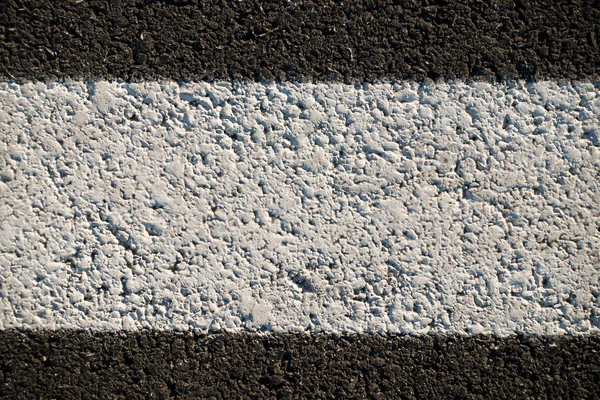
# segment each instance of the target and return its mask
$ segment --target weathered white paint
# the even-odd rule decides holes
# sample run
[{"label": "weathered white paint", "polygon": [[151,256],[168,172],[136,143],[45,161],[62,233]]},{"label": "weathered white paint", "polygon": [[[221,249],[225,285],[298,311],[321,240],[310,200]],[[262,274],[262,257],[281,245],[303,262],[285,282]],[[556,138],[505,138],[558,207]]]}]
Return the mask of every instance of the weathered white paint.
[{"label": "weathered white paint", "polygon": [[591,83],[419,84],[414,83],[353,86],[338,84],[211,84],[74,82],[60,83],[0,84],[0,328],[19,327],[47,328],[248,330],[349,332],[462,333],[580,333],[600,331],[600,177],[600,87]]}]

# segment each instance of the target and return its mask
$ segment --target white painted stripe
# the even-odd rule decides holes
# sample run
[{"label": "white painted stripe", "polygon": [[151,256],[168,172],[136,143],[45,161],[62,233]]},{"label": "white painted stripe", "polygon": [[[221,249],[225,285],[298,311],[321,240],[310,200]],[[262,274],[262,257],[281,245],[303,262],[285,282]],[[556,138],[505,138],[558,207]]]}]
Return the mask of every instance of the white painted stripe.
[{"label": "white painted stripe", "polygon": [[600,331],[600,186],[600,86],[591,83],[415,84],[349,86],[341,84],[210,84],[73,82],[61,83],[0,84],[0,173],[0,328],[19,327],[121,329],[263,329],[281,331],[448,333],[579,333]]}]

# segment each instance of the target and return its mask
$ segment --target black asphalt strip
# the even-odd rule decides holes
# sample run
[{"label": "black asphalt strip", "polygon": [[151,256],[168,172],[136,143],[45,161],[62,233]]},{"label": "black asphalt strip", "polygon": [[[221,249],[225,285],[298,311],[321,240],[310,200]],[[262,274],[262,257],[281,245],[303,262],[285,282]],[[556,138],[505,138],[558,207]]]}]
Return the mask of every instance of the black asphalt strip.
[{"label": "black asphalt strip", "polygon": [[600,2],[593,0],[500,0],[484,1],[462,0],[370,0],[319,1],[253,0],[192,1],[182,0],[157,1],[145,0],[34,0],[30,1],[2,0],[0,8],[0,77],[12,80],[71,78],[142,80],[169,79],[203,80],[222,79],[264,80],[305,79],[355,81],[438,78],[491,79],[525,78],[530,79],[597,79],[600,74]]},{"label": "black asphalt strip", "polygon": [[598,398],[600,391],[600,337],[540,337],[516,336],[505,338],[486,336],[423,336],[419,337],[366,335],[349,336],[285,334],[278,335],[240,334],[201,335],[149,332],[125,333],[104,333],[84,331],[0,331],[0,397],[6,399],[154,399],[329,398],[333,399],[448,398],[536,398],[585,399]]}]

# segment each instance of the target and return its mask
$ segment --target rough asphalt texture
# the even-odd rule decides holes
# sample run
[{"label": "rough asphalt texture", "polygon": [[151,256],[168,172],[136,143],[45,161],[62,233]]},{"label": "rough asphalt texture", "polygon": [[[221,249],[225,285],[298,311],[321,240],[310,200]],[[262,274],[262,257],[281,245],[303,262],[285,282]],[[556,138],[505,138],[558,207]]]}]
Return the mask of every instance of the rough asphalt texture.
[{"label": "rough asphalt texture", "polygon": [[360,81],[366,80],[444,78],[534,78],[538,79],[597,78],[600,73],[600,2],[592,0],[581,1],[565,0],[424,1],[406,0],[365,1],[361,0],[331,1],[203,1],[91,0],[29,1],[3,0],[0,9],[0,75],[7,79],[54,78],[116,78],[130,80],[166,78],[175,79],[326,79]]},{"label": "rough asphalt texture", "polygon": [[11,399],[259,399],[265,398],[294,399],[487,399],[595,399],[600,391],[600,337],[542,337],[517,336],[501,339],[488,336],[462,337],[428,336],[420,337],[384,336],[264,335],[193,335],[169,333],[90,333],[85,331],[39,332],[0,331],[0,398]]},{"label": "rough asphalt texture", "polygon": [[[600,4],[596,1],[319,1],[26,1],[1,0],[0,5],[0,79],[4,81],[47,79],[174,80],[326,80],[355,82],[406,79],[580,79],[597,81],[600,75]],[[198,116],[214,123],[205,147],[183,163],[198,164],[209,177],[235,177],[225,156],[245,143],[243,122],[225,107],[233,96],[222,98],[220,93],[167,98],[158,106],[151,94],[127,90],[118,96],[89,81],[83,103],[76,96],[63,103],[62,93],[45,99],[47,87],[2,89],[19,105],[0,116],[6,147],[1,149],[0,201],[2,261],[0,309],[4,326],[41,326],[49,321],[80,324],[94,304],[114,307],[103,317],[122,323],[124,329],[140,329],[134,322],[150,316],[169,321],[163,328],[185,328],[186,301],[205,291],[198,315],[222,314],[222,323],[193,328],[269,329],[270,309],[250,296],[246,305],[237,309],[238,298],[204,284],[175,279],[171,298],[146,296],[144,268],[150,266],[159,277],[186,275],[199,255],[167,248],[164,261],[144,251],[171,234],[155,221],[133,219],[116,221],[103,194],[148,194],[148,203],[134,202],[152,218],[170,207],[168,195],[148,188],[115,186],[92,193],[87,186],[71,193],[91,207],[83,214],[69,209],[69,175],[77,159],[60,159],[63,151],[82,151],[81,168],[94,172],[119,174],[119,149],[134,146],[133,156],[143,169],[148,159],[181,154],[177,130],[197,129]],[[279,334],[179,334],[171,332],[43,331],[0,330],[0,399],[275,398],[597,398],[600,391],[600,340],[598,336],[436,336],[404,337]],[[598,205],[600,201],[584,197],[595,192],[599,139],[596,89],[563,96],[581,96],[577,103],[562,103],[556,94],[571,87],[568,83],[543,103],[535,90],[509,106],[487,97],[486,102],[509,112],[498,120],[499,132],[472,121],[496,121],[484,104],[467,94],[464,118],[444,112],[463,112],[425,93],[414,110],[412,132],[430,128],[403,157],[416,157],[413,168],[402,172],[416,195],[407,208],[423,208],[432,197],[418,188],[424,187],[484,203],[467,211],[473,219],[462,228],[458,244],[471,246],[460,257],[488,251],[476,243],[488,235],[505,235],[517,247],[503,246],[498,286],[488,287],[476,269],[448,277],[464,281],[429,305],[432,277],[394,263],[361,277],[346,311],[372,318],[363,325],[333,324],[331,330],[375,331],[387,314],[396,319],[392,326],[424,334],[434,327],[460,326],[471,335],[488,329],[471,321],[428,317],[437,301],[463,302],[470,311],[489,309],[490,290],[511,302],[539,305],[544,313],[507,308],[513,320],[500,318],[500,323],[550,318],[543,326],[568,333],[598,327],[597,252],[597,212],[577,204]],[[297,101],[275,91],[276,108],[259,108],[276,118],[262,121],[265,131],[254,132],[255,147],[305,157],[295,169],[308,172],[334,161],[347,169],[347,189],[355,190],[355,206],[370,205],[373,195],[387,187],[363,181],[391,150],[361,141],[361,137],[386,138],[386,104],[363,99],[361,117],[339,125],[363,134],[330,158],[313,158],[297,150],[339,146],[338,137],[322,132],[301,141],[303,129],[276,127],[285,117],[319,129],[336,127],[328,120],[319,121],[320,98]],[[300,274],[280,271],[284,291],[292,298],[314,298],[333,278],[306,269]],[[449,153],[487,158],[493,163],[457,163],[455,172],[433,133],[443,133],[443,118],[456,118],[452,129],[466,125],[449,144],[465,152]],[[96,240],[108,251],[70,252],[72,235],[61,236],[72,216],[91,230],[90,247]],[[212,229],[205,234],[220,244],[200,253],[214,256],[228,247],[222,226],[223,210],[204,204]],[[311,319],[328,308],[330,320],[347,317],[328,302],[314,302],[293,325],[311,331],[320,321]],[[425,256],[414,242],[419,230],[398,230],[404,249],[396,248],[408,267]],[[172,185],[188,186],[173,158],[165,169],[150,169],[144,179],[170,179]],[[115,253],[115,277],[97,267],[101,283],[91,291],[86,267],[104,262]],[[282,215],[258,212],[248,220],[290,234],[292,225],[279,223]],[[290,182],[283,179],[261,189],[281,209],[289,198],[277,199],[279,193],[304,182]],[[208,190],[223,204],[228,189],[192,180],[190,194]],[[388,278],[407,302],[382,308]],[[536,174],[505,174],[508,165],[549,172],[543,182],[533,185]],[[132,131],[129,145],[117,126],[138,123],[153,134]],[[35,250],[46,268],[38,272],[26,263],[29,250]],[[6,129],[27,126],[36,146],[20,149],[28,135]],[[527,257],[528,250],[544,247],[552,262]],[[70,124],[84,135],[75,138],[56,128]],[[511,225],[510,230],[482,229],[495,220]],[[233,103],[242,117],[259,109]],[[371,248],[381,259],[389,240]],[[20,233],[15,221],[39,226]],[[372,117],[381,123],[377,131],[366,133]],[[26,177],[31,180],[25,191],[12,191]],[[494,191],[476,185],[481,174]],[[540,216],[533,211],[538,201],[547,202]],[[527,150],[549,153],[545,160],[537,153],[528,161]],[[515,204],[513,195],[526,207],[506,212]],[[542,229],[549,216],[560,224]],[[328,230],[308,227],[308,233],[322,234]],[[34,203],[18,207],[31,193]],[[352,224],[360,224],[362,215],[352,214]],[[494,177],[480,167],[496,167]],[[142,142],[155,134],[160,138],[154,143]],[[314,199],[326,198],[321,193],[307,192]],[[33,98],[42,109],[31,112]],[[484,213],[497,207],[497,218]],[[343,291],[327,293],[342,300]],[[327,180],[310,184],[328,188]],[[237,322],[227,311],[242,315]],[[314,214],[326,217],[327,207]],[[44,310],[43,297],[53,306]],[[317,243],[314,255],[325,249]],[[348,240],[361,240],[351,232]]]}]

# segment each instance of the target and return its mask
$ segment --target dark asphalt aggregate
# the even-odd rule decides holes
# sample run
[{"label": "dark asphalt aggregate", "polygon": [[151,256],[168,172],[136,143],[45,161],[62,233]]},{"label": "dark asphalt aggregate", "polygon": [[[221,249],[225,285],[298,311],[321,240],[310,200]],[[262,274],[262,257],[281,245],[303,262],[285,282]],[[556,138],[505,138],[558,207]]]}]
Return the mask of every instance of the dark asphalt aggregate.
[{"label": "dark asphalt aggregate", "polygon": [[600,337],[548,337],[516,336],[505,338],[486,336],[424,336],[420,337],[367,335],[353,336],[286,334],[218,334],[206,335],[166,332],[109,333],[81,331],[9,331],[0,331],[0,398],[5,399],[347,399],[592,399],[600,397]]},{"label": "dark asphalt aggregate", "polygon": [[232,0],[210,1],[162,0],[2,0],[0,8],[0,79],[8,80],[57,79],[180,80],[328,80],[352,82],[410,79],[454,79],[499,80],[519,78],[530,79],[597,79],[600,75],[600,2],[593,0],[451,0],[346,0],[342,1]]}]

